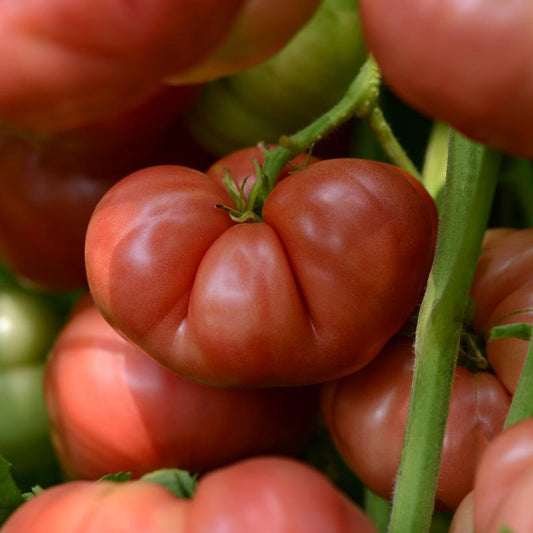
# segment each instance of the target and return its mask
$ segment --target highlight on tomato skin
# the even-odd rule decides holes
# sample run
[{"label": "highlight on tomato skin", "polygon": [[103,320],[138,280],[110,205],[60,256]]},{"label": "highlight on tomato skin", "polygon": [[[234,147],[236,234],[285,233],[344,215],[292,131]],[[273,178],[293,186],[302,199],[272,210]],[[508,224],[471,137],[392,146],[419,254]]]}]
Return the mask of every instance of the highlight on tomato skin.
[{"label": "highlight on tomato skin", "polygon": [[433,256],[438,218],[433,200],[408,174],[388,164],[354,159],[337,159],[318,162],[280,181],[266,199],[262,212],[263,222],[237,225],[217,205],[231,205],[231,198],[218,183],[205,174],[183,167],[152,167],[131,174],[109,190],[97,206],[90,221],[86,241],[86,264],[90,290],[98,307],[109,322],[158,361],[191,379],[217,386],[267,386],[308,385],[348,374],[368,363],[415,309],[422,295]]},{"label": "highlight on tomato skin", "polygon": [[97,479],[111,472],[131,472],[134,477],[162,468],[175,467],[196,472],[203,472],[245,457],[269,453],[293,455],[302,451],[314,430],[318,412],[318,391],[316,387],[246,390],[213,388],[189,381],[159,364],[113,329],[97,310],[87,294],[77,305],[52,348],[46,364],[44,376],[46,402],[50,416],[54,444],[65,473],[71,478]]},{"label": "highlight on tomato skin", "polygon": [[[360,371],[339,380],[322,385],[321,407],[324,419],[330,435],[344,461],[367,487],[384,498],[391,498],[400,458],[407,419],[413,371],[414,355],[412,339],[400,335],[392,340],[372,362]],[[454,510],[473,487],[476,468],[484,450],[502,430],[509,408],[511,399],[503,384],[490,372],[473,372],[458,365],[455,375],[436,491],[436,508]]]}]

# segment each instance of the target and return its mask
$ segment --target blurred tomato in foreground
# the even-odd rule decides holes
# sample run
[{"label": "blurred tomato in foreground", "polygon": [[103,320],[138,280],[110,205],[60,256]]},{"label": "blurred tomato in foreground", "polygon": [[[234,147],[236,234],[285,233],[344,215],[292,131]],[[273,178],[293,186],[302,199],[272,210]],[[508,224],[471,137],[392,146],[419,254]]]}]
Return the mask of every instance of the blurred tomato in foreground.
[{"label": "blurred tomato in foreground", "polygon": [[1,529],[3,533],[97,533],[105,531],[116,533],[202,533],[226,532],[237,533],[378,533],[376,529],[358,506],[335,487],[327,477],[305,463],[286,458],[268,456],[245,460],[212,472],[201,478],[191,500],[178,499],[166,488],[147,481],[124,482],[120,483],[105,481],[94,482],[82,481],[66,483],[46,490],[18,508]]}]

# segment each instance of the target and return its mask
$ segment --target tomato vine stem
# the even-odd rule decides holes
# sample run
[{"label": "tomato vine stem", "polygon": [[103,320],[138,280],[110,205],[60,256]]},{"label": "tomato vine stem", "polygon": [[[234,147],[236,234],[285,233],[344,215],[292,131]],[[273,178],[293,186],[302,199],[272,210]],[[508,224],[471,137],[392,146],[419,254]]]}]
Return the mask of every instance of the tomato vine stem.
[{"label": "tomato vine stem", "polygon": [[264,175],[264,182],[257,187],[262,187],[258,203],[260,207],[266,197],[273,188],[282,169],[292,158],[308,149],[349,120],[354,117],[367,120],[384,151],[393,163],[420,179],[419,172],[396,138],[379,105],[379,101],[381,82],[381,74],[373,57],[369,56],[348,88],[343,98],[327,112],[307,126],[294,134],[280,137],[279,146],[273,149],[265,150]]},{"label": "tomato vine stem", "polygon": [[388,533],[427,533],[433,515],[438,473],[463,320],[467,306],[470,289],[494,197],[501,155],[467,139],[456,132],[450,134],[449,154],[435,258],[421,306],[416,330],[414,375],[404,445],[397,477]]}]

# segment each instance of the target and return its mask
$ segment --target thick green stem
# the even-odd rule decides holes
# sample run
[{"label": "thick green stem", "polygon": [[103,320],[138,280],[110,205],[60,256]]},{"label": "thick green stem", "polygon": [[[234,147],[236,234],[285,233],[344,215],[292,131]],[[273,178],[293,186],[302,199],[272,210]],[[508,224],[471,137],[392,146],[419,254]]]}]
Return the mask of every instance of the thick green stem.
[{"label": "thick green stem", "polygon": [[389,533],[425,533],[429,530],[433,513],[439,466],[463,318],[484,232],[486,228],[495,190],[500,156],[454,132],[451,134],[448,166],[435,259],[419,314],[415,346],[415,364],[410,406],[403,451],[397,478],[389,528]]}]

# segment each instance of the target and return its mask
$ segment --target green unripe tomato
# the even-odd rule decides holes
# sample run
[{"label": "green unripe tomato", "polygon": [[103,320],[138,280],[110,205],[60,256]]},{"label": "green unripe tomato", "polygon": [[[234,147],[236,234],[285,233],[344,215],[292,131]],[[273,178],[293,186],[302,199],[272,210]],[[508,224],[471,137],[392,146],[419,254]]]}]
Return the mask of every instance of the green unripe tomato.
[{"label": "green unripe tomato", "polygon": [[264,63],[231,76],[206,84],[198,100],[187,115],[188,124],[192,133],[204,147],[216,156],[220,156],[240,148],[262,141],[269,143],[277,142],[281,134],[290,134],[298,130],[334,105],[342,96],[357,73],[366,56],[366,51],[361,30],[357,0],[323,0],[313,17],[282,50]]},{"label": "green unripe tomato", "polygon": [[49,434],[49,421],[43,398],[43,376],[44,368],[42,364],[34,364],[13,368],[8,371],[0,373],[0,404],[1,408],[0,425],[0,452],[6,459],[12,463],[11,470],[12,474],[20,486],[27,487],[36,484],[46,485],[54,481],[57,476],[58,469],[55,454],[53,450]]},{"label": "green unripe tomato", "polygon": [[27,489],[36,484],[45,486],[57,481],[59,474],[56,457],[51,443],[48,413],[45,407],[43,385],[44,361],[64,321],[64,311],[54,297],[32,292],[21,287],[6,276],[0,274],[0,454],[11,463],[11,473],[21,488]]},{"label": "green unripe tomato", "polygon": [[42,362],[57,333],[62,322],[62,318],[55,307],[43,296],[22,290],[14,286],[3,288],[0,284],[0,373],[11,367],[29,363]]}]

